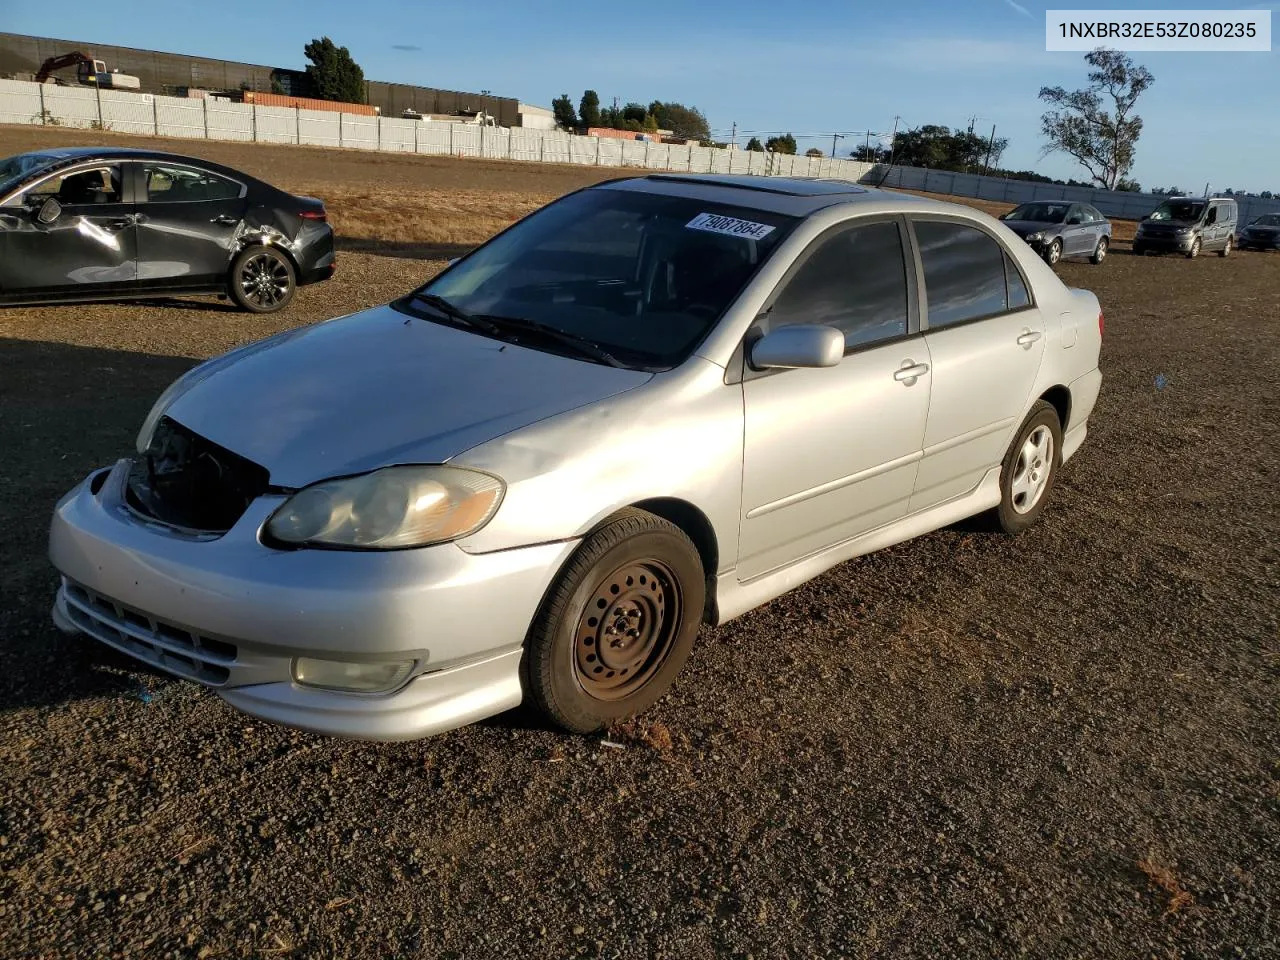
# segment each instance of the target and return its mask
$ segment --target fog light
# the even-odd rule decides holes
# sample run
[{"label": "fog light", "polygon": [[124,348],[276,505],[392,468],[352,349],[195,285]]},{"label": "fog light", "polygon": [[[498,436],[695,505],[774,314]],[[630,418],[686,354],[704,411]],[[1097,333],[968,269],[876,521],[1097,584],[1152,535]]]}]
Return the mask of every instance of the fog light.
[{"label": "fog light", "polygon": [[413,668],[414,661],[390,661],[361,663],[308,658],[296,658],[293,664],[293,673],[295,681],[303,685],[337,691],[371,693],[385,692],[395,689],[406,679]]}]

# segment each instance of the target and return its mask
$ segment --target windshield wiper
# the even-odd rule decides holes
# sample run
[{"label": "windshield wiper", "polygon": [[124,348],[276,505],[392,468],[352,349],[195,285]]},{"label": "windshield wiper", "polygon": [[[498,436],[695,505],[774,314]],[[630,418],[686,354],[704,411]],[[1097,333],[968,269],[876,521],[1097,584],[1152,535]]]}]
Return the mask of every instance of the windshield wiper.
[{"label": "windshield wiper", "polygon": [[485,318],[472,315],[458,307],[446,299],[435,294],[413,293],[412,299],[423,303],[447,318],[458,322],[491,335],[496,335],[499,331],[498,326]]},{"label": "windshield wiper", "polygon": [[532,319],[485,314],[472,317],[497,327],[502,327],[515,332],[528,331],[571,348],[581,355],[596,359],[617,368],[627,367],[595,341],[583,336],[559,329]]}]

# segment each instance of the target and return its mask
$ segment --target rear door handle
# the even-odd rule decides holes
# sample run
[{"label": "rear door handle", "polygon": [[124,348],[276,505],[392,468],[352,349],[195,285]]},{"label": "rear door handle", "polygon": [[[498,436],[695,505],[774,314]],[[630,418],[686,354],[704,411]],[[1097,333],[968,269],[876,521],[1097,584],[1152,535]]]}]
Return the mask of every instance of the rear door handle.
[{"label": "rear door handle", "polygon": [[224,214],[216,217],[211,220],[212,223],[223,225],[236,225],[239,221],[237,218]]},{"label": "rear door handle", "polygon": [[919,377],[923,375],[929,371],[929,365],[922,363],[916,364],[910,360],[906,360],[900,369],[894,372],[894,379],[900,382],[904,382],[908,386],[913,385]]},{"label": "rear door handle", "polygon": [[1016,342],[1021,346],[1028,347],[1040,339],[1043,333],[1037,331],[1025,330],[1018,338]]}]

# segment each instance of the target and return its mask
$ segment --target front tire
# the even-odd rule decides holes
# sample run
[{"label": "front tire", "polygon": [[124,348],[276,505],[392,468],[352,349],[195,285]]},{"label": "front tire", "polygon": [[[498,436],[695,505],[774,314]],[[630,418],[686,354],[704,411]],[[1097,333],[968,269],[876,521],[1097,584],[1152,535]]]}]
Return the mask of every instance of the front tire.
[{"label": "front tire", "polygon": [[229,292],[237,304],[246,311],[261,314],[279,311],[290,303],[296,291],[296,274],[291,262],[284,254],[268,245],[253,245],[244,249],[234,260],[230,271]]},{"label": "front tire", "polygon": [[1193,241],[1193,244],[1185,256],[1189,259],[1196,258],[1199,254],[1201,250],[1202,244],[1200,237],[1196,237]]},{"label": "front tire", "polygon": [[1001,501],[996,510],[996,520],[1001,530],[1010,535],[1020,534],[1036,522],[1045,508],[1055,483],[1061,463],[1062,431],[1057,411],[1051,404],[1040,399],[1034,406],[1016,435],[1002,463],[1000,478]]},{"label": "front tire", "polygon": [[1052,241],[1045,253],[1044,258],[1048,264],[1052,266],[1057,264],[1061,258],[1063,250],[1063,244],[1060,238]]},{"label": "front tire", "polygon": [[690,539],[674,524],[647,512],[628,508],[603,522],[584,539],[547,595],[531,627],[521,667],[527,697],[540,712],[558,726],[571,732],[590,733],[648,708],[666,692],[689,655],[701,623],[706,594],[706,580],[699,554]]},{"label": "front tire", "polygon": [[1232,250],[1233,245],[1233,241],[1231,237],[1228,237],[1223,248],[1219,253],[1219,257],[1225,258],[1229,256]]},{"label": "front tire", "polygon": [[1102,263],[1108,252],[1109,243],[1107,237],[1101,237],[1093,254],[1090,259],[1093,264],[1097,265]]}]

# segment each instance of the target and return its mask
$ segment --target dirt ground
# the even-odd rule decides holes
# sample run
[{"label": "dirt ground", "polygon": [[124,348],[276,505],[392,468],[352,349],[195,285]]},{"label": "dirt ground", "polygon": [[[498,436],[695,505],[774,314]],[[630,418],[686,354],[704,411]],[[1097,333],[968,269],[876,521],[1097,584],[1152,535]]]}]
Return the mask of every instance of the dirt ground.
[{"label": "dirt ground", "polygon": [[[0,310],[0,530],[0,958],[220,957],[609,958],[987,957],[1140,958],[1275,957],[1280,939],[1280,509],[1280,255],[1137,259],[1120,249],[1102,265],[1060,264],[1065,281],[1095,290],[1106,309],[1103,392],[1084,449],[1065,469],[1043,522],[1014,541],[965,523],[846,565],[721,629],[705,631],[672,693],[613,745],[548,731],[520,712],[417,743],[378,746],[325,739],[249,720],[198,687],[147,672],[91,643],[61,637],[48,622],[55,580],[44,550],[54,501],[91,469],[126,454],[145,412],[166,384],[197,360],[277,330],[387,301],[518,212],[601,174],[581,169],[186,143],[175,145],[329,198],[346,239],[336,279],[301,292],[287,313],[263,321],[202,301]],[[0,128],[0,154],[87,135]],[[410,202],[384,228],[378,217],[389,197]]]}]

